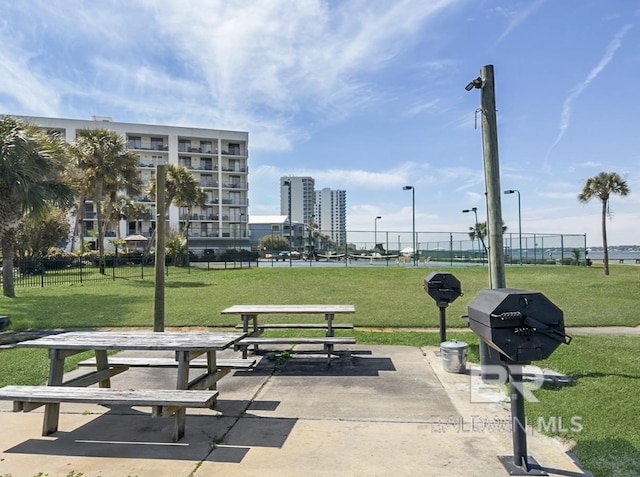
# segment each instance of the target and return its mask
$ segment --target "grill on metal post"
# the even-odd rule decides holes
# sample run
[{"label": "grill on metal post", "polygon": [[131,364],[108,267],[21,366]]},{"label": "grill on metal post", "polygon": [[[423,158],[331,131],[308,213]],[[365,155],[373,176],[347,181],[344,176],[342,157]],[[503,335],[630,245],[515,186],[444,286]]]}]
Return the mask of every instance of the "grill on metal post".
[{"label": "grill on metal post", "polygon": [[512,459],[508,456],[501,456],[500,459],[510,475],[546,475],[532,457],[527,457],[526,434],[524,408],[524,398],[522,394],[522,366],[536,360],[547,359],[561,343],[570,344],[571,338],[565,334],[563,312],[541,293],[516,289],[498,288],[482,291],[468,306],[468,318],[470,327],[486,344],[500,353],[501,359],[507,366],[511,388],[512,431],[514,454]]},{"label": "grill on metal post", "polygon": [[447,306],[463,294],[461,290],[461,285],[459,280],[450,273],[444,272],[432,272],[424,279],[424,290],[435,300],[440,312],[440,342],[446,342],[446,311]]}]

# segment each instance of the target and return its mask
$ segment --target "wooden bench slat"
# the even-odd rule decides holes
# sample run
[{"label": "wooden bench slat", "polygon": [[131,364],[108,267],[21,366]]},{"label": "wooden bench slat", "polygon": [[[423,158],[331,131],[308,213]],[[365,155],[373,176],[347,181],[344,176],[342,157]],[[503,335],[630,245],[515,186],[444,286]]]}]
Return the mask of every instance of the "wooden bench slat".
[{"label": "wooden bench slat", "polygon": [[[109,356],[108,361],[110,366],[148,367],[178,367],[178,362],[172,358],[143,357]],[[232,358],[230,359],[216,359],[217,368],[249,369],[255,366],[257,360],[253,359]],[[197,358],[190,361],[190,367],[195,368],[207,368],[207,358]],[[97,366],[95,357],[77,363],[80,366]]]},{"label": "wooden bench slat", "polygon": [[137,406],[165,406],[210,408],[218,395],[217,391],[182,390],[168,389],[132,389],[94,388],[62,386],[21,386],[11,385],[0,388],[0,399],[24,402],[49,403],[57,403],[61,402],[105,404]]},{"label": "wooden bench slat", "polygon": [[275,337],[271,338],[257,337],[247,337],[249,338],[244,338],[236,343],[236,346],[271,344],[328,344],[332,345],[337,344],[356,344],[356,339],[352,337]]},{"label": "wooden bench slat", "polygon": [[[277,323],[273,324],[261,323],[257,325],[257,329],[320,329],[327,330],[327,324],[317,323]],[[332,326],[333,329],[353,329],[355,325],[347,323],[333,323]],[[238,329],[242,329],[244,325],[240,324],[234,327]]]}]

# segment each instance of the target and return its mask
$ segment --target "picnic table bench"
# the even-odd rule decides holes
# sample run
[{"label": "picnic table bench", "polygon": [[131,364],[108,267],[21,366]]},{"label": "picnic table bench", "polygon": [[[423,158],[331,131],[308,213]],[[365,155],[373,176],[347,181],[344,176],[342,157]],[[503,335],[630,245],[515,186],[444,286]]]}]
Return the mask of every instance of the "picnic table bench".
[{"label": "picnic table bench", "polygon": [[[109,366],[126,370],[130,367],[161,368],[177,368],[179,364],[175,359],[158,357],[120,356],[109,356]],[[231,359],[216,359],[217,374],[218,380],[233,370],[248,370],[253,368],[256,363],[256,359],[229,358]],[[196,358],[189,361],[190,369],[207,368],[209,361],[205,358]],[[79,367],[93,367],[97,366],[97,361],[95,357],[78,362]]]},{"label": "picnic table bench", "polygon": [[[340,314],[350,314],[355,313],[355,307],[351,305],[234,305],[222,311],[221,314],[231,314],[240,315],[242,322],[238,326],[247,336],[236,343],[236,348],[241,349],[245,359],[247,355],[247,348],[252,345],[257,353],[259,345],[278,344],[322,344],[327,353],[330,364],[334,345],[355,344],[356,340],[352,337],[336,337],[334,333],[335,329],[353,329],[353,324],[347,323],[334,323],[335,315]],[[326,323],[267,323],[258,321],[258,315],[323,315]],[[267,329],[320,329],[325,330],[325,337],[273,337],[265,338],[260,335]]]},{"label": "picnic table bench", "polygon": [[104,405],[151,406],[158,408],[163,406],[165,414],[170,413],[177,408],[184,407],[213,408],[218,392],[212,391],[157,389],[123,389],[56,386],[8,385],[0,389],[0,398],[14,401],[14,412],[23,411],[27,412],[49,403],[88,403]]},{"label": "picnic table bench", "polygon": [[[63,333],[20,342],[17,347],[47,348],[49,352],[50,366],[47,386],[6,386],[0,389],[0,399],[14,401],[14,411],[30,411],[40,406],[45,405],[42,435],[48,435],[57,432],[60,406],[64,402],[78,402],[102,404],[119,404],[133,406],[152,405],[152,416],[175,414],[173,441],[179,441],[184,435],[186,407],[213,408],[217,395],[216,382],[234,366],[243,367],[250,366],[247,360],[238,361],[217,362],[216,351],[227,349],[244,337],[244,333],[145,333],[89,331]],[[112,389],[110,378],[137,364],[118,362],[118,358],[108,356],[107,350],[139,350],[174,351],[176,358],[168,361],[161,358],[154,363],[147,359],[147,365],[170,365],[177,368],[176,389],[136,389],[130,390]],[[96,370],[63,382],[64,362],[67,357],[89,350],[95,351],[95,358],[82,364],[95,366]],[[196,368],[205,368],[201,374],[189,381],[189,371]],[[204,353],[207,358],[196,361]],[[99,387],[86,388],[97,383]]]}]

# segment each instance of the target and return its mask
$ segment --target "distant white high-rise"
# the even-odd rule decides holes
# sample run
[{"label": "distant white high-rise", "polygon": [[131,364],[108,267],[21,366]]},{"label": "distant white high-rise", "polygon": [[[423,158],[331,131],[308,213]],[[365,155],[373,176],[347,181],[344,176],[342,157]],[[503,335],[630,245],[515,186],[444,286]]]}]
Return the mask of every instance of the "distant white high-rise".
[{"label": "distant white high-rise", "polygon": [[[299,177],[289,176],[280,178],[280,197],[281,207],[280,211],[281,215],[289,215],[289,205],[291,208],[291,221],[307,225],[314,222],[314,188],[315,182],[313,178],[309,177]],[[291,194],[291,203],[289,204],[289,190]]]},{"label": "distant white high-rise", "polygon": [[315,221],[321,233],[329,235],[332,241],[341,246],[346,245],[346,191],[342,190],[333,190],[329,188],[325,188],[315,192]]}]

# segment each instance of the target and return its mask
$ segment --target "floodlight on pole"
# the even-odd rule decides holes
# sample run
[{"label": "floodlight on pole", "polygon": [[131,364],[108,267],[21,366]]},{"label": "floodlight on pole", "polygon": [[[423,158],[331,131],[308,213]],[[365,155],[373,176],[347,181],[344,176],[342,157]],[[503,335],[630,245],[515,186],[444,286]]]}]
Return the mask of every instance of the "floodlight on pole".
[{"label": "floodlight on pole", "polygon": [[479,227],[477,212],[477,207],[474,207],[470,209],[465,209],[461,212],[466,213],[473,212],[475,217],[475,225],[474,229],[476,237],[480,240],[481,240],[480,234]]},{"label": "floodlight on pole", "polygon": [[515,189],[511,189],[506,191],[505,189],[504,194],[510,194],[517,193],[518,199],[518,216],[519,238],[519,247],[520,265],[523,265],[522,250],[522,235],[521,212],[521,202],[520,191]]},{"label": "floodlight on pole", "polygon": [[291,207],[291,180],[284,180],[283,185],[288,187],[288,211],[289,233],[289,262],[291,268],[292,266],[292,254],[291,256],[292,248],[292,230]]},{"label": "floodlight on pole", "polygon": [[412,233],[413,255],[413,266],[416,266],[417,253],[416,246],[415,218],[415,190],[414,186],[409,185],[403,186],[403,190],[412,190]]},{"label": "floodlight on pole", "polygon": [[377,220],[381,219],[383,217],[379,216],[376,216],[374,220],[374,250],[376,249],[377,245]]}]

